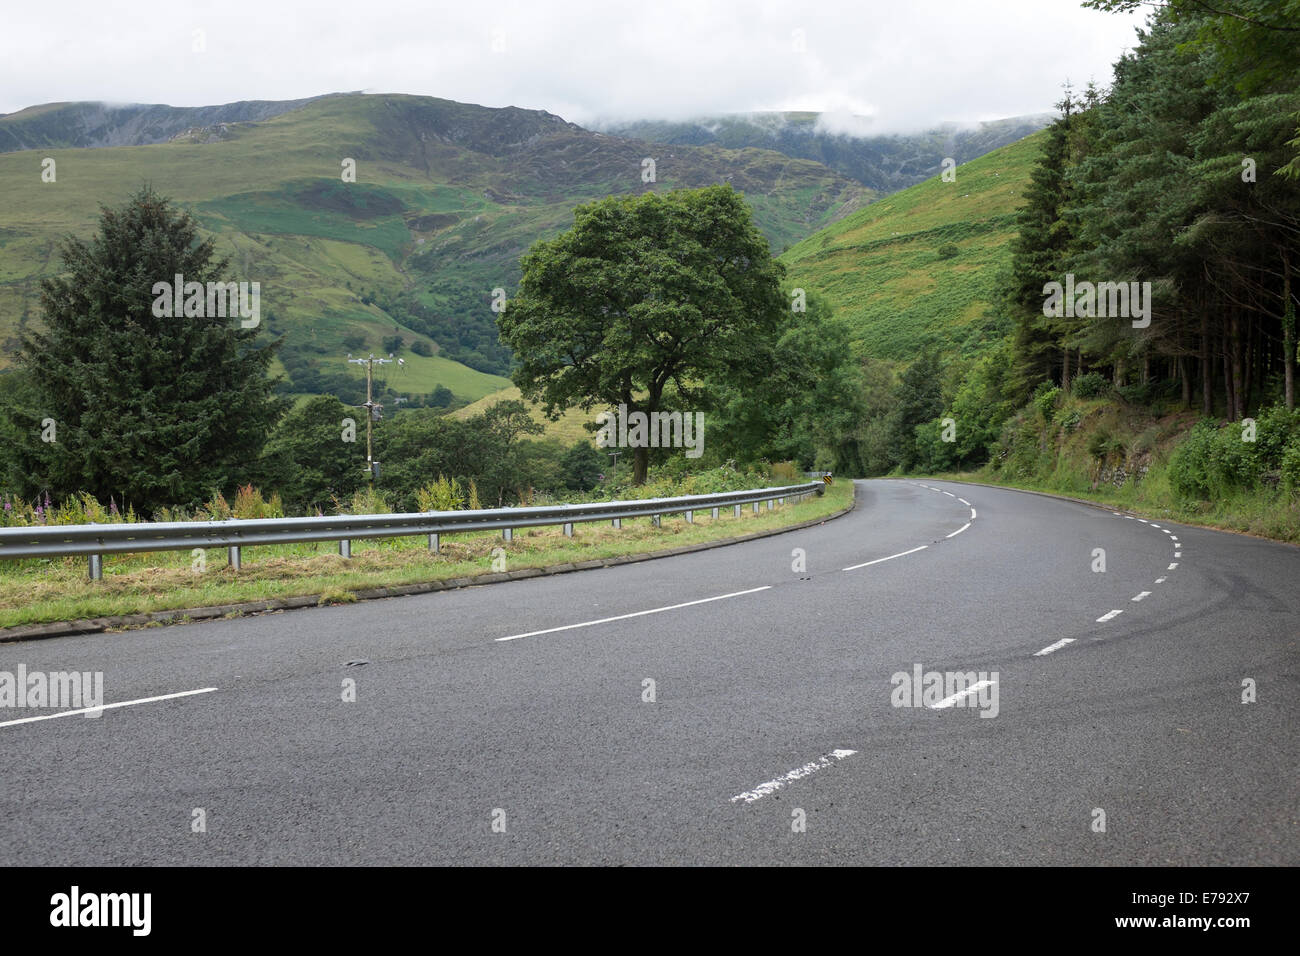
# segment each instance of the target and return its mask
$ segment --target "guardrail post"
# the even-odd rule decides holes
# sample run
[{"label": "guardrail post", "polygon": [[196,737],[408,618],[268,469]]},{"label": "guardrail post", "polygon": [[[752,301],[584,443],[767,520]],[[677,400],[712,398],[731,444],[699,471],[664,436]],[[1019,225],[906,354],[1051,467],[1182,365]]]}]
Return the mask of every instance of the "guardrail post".
[{"label": "guardrail post", "polygon": [[436,554],[440,554],[440,535],[436,533],[428,535],[428,548],[431,553]]},{"label": "guardrail post", "polygon": [[652,516],[652,522],[653,526],[657,528],[661,526],[661,515],[657,514]]},{"label": "guardrail post", "polygon": [[693,510],[687,510],[684,514],[685,521],[689,524],[693,524]]},{"label": "guardrail post", "polygon": [[774,499],[767,499],[767,510],[772,512],[774,505]]},{"label": "guardrail post", "polygon": [[102,580],[102,555],[98,554],[89,554],[89,561],[88,572],[90,580]]},{"label": "guardrail post", "polygon": [[760,503],[756,500],[752,505],[752,510],[754,514],[758,514],[760,510]]},{"label": "guardrail post", "polygon": [[573,522],[563,524],[563,532],[566,537],[573,537]]},{"label": "guardrail post", "polygon": [[339,554],[346,559],[351,559],[351,542],[347,539],[341,539],[339,542]]},{"label": "guardrail post", "polygon": [[502,533],[503,541],[509,542],[513,540],[513,528],[505,528]]},{"label": "guardrail post", "polygon": [[781,497],[777,499],[777,503],[782,506],[784,506],[785,502],[785,497]]},{"label": "guardrail post", "polygon": [[714,506],[711,510],[711,515],[712,519],[717,520],[719,517],[719,508]]},{"label": "guardrail post", "polygon": [[738,504],[734,506],[734,512],[733,517],[739,518],[741,515],[742,506]]},{"label": "guardrail post", "polygon": [[612,527],[616,529],[621,529],[621,518],[613,518],[612,521]]},{"label": "guardrail post", "polygon": [[228,549],[228,564],[231,569],[237,571],[241,569],[242,565],[241,554],[241,550],[239,546],[230,546]]}]

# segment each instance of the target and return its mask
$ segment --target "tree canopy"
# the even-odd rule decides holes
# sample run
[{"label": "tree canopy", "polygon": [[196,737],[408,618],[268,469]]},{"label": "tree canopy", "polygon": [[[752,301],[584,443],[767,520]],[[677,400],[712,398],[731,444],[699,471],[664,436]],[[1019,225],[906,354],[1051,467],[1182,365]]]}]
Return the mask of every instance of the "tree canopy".
[{"label": "tree canopy", "polygon": [[[523,259],[520,289],[498,318],[502,339],[514,349],[520,364],[512,377],[526,398],[541,402],[552,417],[571,407],[626,406],[629,412],[700,411],[717,407],[719,385],[752,382],[763,377],[763,344],[775,338],[788,307],[780,289],[784,268],[774,260],[742,197],[728,185],[610,198],[576,208],[574,226],[554,240],[537,242]],[[644,481],[650,449],[634,448],[634,481]]]},{"label": "tree canopy", "polygon": [[82,491],[148,513],[160,507],[200,502],[215,489],[226,488],[255,462],[271,427],[283,412],[284,402],[273,395],[276,383],[267,373],[275,346],[256,346],[261,327],[242,328],[240,316],[186,315],[192,309],[156,316],[154,285],[183,275],[185,283],[230,282],[227,259],[217,258],[212,240],[200,238],[195,220],[145,186],[119,208],[102,207],[98,230],[90,242],[70,236],[61,243],[63,274],[40,283],[44,328],[23,335],[19,360],[32,385],[23,407],[11,411],[11,430],[17,441],[10,479],[16,487],[62,496]]}]

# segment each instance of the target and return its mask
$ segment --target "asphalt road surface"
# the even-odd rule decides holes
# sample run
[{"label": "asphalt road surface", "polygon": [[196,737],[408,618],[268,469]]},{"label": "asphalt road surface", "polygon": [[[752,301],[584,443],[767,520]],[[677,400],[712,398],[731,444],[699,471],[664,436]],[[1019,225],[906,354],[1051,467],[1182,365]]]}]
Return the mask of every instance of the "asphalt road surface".
[{"label": "asphalt road surface", "polygon": [[1300,864],[1298,785],[1300,548],[1134,517],[1032,494],[945,482],[860,481],[856,511],[822,525],[735,546],[631,565],[411,597],[198,624],[0,646],[0,671],[103,671],[105,709],[97,718],[0,707],[0,861],[7,865],[268,864]]}]

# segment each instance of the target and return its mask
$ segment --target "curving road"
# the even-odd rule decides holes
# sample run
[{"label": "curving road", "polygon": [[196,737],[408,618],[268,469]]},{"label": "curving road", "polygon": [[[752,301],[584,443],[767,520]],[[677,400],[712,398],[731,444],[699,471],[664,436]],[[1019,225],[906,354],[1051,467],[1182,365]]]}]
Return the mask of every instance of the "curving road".
[{"label": "curving road", "polygon": [[443,593],[184,626],[0,646],[0,671],[103,671],[107,711],[32,721],[33,711],[0,709],[0,861],[7,865],[456,863],[801,864],[1298,864],[1300,549],[1258,539],[1138,519],[1045,496],[948,482],[860,481],[856,511],[823,525],[736,546],[631,565]]}]

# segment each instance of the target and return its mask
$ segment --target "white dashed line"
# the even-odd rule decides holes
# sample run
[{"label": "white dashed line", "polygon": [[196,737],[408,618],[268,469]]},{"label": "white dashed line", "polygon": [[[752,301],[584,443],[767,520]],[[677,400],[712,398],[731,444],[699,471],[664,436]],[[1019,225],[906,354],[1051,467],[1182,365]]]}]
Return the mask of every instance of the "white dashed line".
[{"label": "white dashed line", "polygon": [[1149,596],[1153,592],[1147,591],[1142,591],[1131,599],[1134,602],[1138,602],[1142,601],[1145,597]]},{"label": "white dashed line", "polygon": [[971,506],[971,512],[970,517],[972,521],[977,517],[977,513],[975,508]]},{"label": "white dashed line", "polygon": [[1123,613],[1122,609],[1114,609],[1097,619],[1097,623],[1101,623],[1106,622],[1114,618]]},{"label": "white dashed line", "polygon": [[731,803],[743,800],[747,804],[752,803],[792,782],[808,776],[817,771],[826,768],[847,757],[856,754],[855,750],[837,749],[830,753],[772,780],[759,785],[753,789],[732,797]]},{"label": "white dashed line", "polygon": [[1033,656],[1043,656],[1051,653],[1064,647],[1076,639],[1063,639],[1036,652]]},{"label": "white dashed line", "polygon": [[1160,584],[1164,583],[1167,579],[1167,578],[1163,576],[1155,580],[1154,584]]},{"label": "white dashed line", "polygon": [[859,564],[843,568],[842,571],[849,571],[872,565],[917,552],[928,548],[928,546],[921,546],[913,549]]},{"label": "white dashed line", "polygon": [[969,521],[960,528],[945,537],[951,538],[961,533],[965,530],[971,526]]},{"label": "white dashed line", "polygon": [[1177,568],[1179,563],[1175,562],[1174,563],[1170,563],[1167,569],[1168,570],[1172,570]]},{"label": "white dashed line", "polygon": [[947,491],[943,491],[943,495],[944,494],[951,497],[957,497],[952,493]]},{"label": "white dashed line", "polygon": [[965,505],[969,507],[970,506],[970,502],[963,498],[958,497],[958,500]]},{"label": "white dashed line", "polygon": [[972,694],[976,693],[986,687],[991,686],[996,682],[990,680],[981,680],[958,692],[932,705],[931,709],[944,709],[949,708],[959,701]]},{"label": "white dashed line", "polygon": [[100,711],[207,693],[216,691],[215,686],[201,689],[134,700],[102,705],[98,707],[89,707],[8,721],[0,723],[0,727],[17,725],[75,715],[92,713]]},{"label": "white dashed line", "polygon": [[585,627],[659,613],[755,593],[770,589],[771,585],[693,601],[606,618],[497,638],[497,642],[510,641],[523,638]]}]

